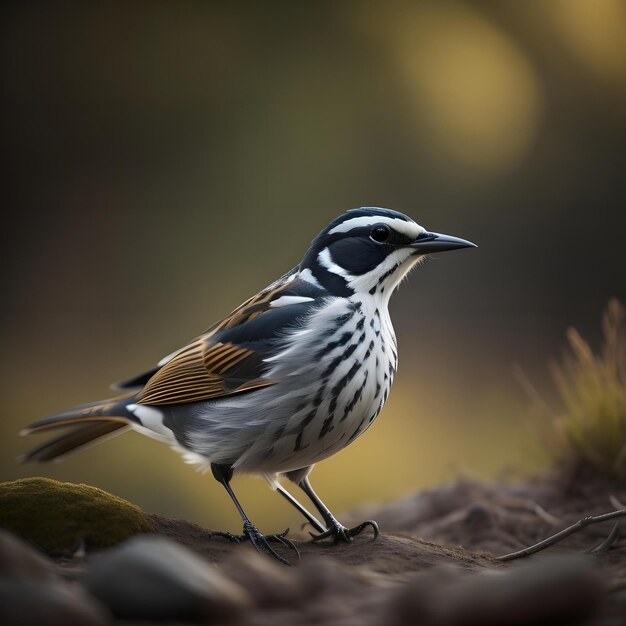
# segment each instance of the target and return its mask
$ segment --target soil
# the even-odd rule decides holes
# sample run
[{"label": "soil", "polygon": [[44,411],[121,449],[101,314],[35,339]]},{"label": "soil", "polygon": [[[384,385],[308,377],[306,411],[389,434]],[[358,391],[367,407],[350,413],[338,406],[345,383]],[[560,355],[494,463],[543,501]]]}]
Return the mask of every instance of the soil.
[{"label": "soil", "polygon": [[[462,479],[450,484],[419,492],[393,503],[366,505],[339,517],[349,526],[371,518],[377,521],[381,534],[375,541],[369,528],[349,544],[314,543],[307,540],[307,530],[288,534],[296,543],[303,559],[313,556],[331,556],[351,566],[366,566],[379,573],[398,574],[420,570],[441,564],[452,563],[469,570],[503,565],[493,557],[512,552],[533,544],[584,517],[606,513],[620,508],[620,503],[626,503],[626,485],[620,486],[592,477],[570,477],[566,482],[562,476],[550,475],[526,481],[490,482]],[[158,532],[191,548],[213,562],[220,563],[241,546],[224,539],[191,522],[152,515],[152,520]],[[610,534],[612,523],[607,522],[585,528],[548,551],[585,551],[593,548]],[[617,540],[602,560],[603,565],[615,563],[616,582],[626,584],[626,549]],[[626,535],[626,519],[621,532]]]},{"label": "soil", "polygon": [[[466,479],[415,494],[391,504],[363,506],[347,515],[346,520],[352,523],[362,519],[376,519],[381,529],[390,533],[403,532],[441,545],[459,546],[473,553],[478,552],[493,556],[504,555],[534,544],[583,518],[626,508],[626,485],[613,483],[584,470],[566,473],[553,473],[522,481],[484,482]],[[584,528],[542,554],[589,551],[600,544],[611,532],[612,521]],[[596,556],[599,567],[609,571],[612,583],[617,586],[626,584],[626,546],[623,538],[626,533],[626,518],[618,528],[618,540],[611,548]]]},{"label": "soil", "polygon": [[[311,543],[305,534],[290,534],[300,553],[300,562],[284,547],[276,550],[298,567],[289,569],[253,552],[252,547],[228,541],[195,524],[153,515],[152,520],[157,532],[184,545],[219,566],[225,574],[251,592],[257,608],[236,624],[339,624],[482,624],[592,624],[596,626],[626,625],[626,518],[611,545],[588,555],[584,563],[561,561],[554,555],[583,554],[605,541],[614,523],[593,524],[538,555],[514,561],[502,561],[494,558],[531,545],[584,517],[613,511],[626,501],[626,487],[575,472],[564,479],[562,475],[549,475],[525,481],[482,482],[466,479],[415,494],[394,503],[365,506],[339,517],[345,523],[356,524],[366,519],[376,519],[382,533],[374,540],[368,529],[350,544]],[[85,566],[75,561],[62,563],[63,569],[78,571]],[[504,576],[499,586],[493,574]]]}]

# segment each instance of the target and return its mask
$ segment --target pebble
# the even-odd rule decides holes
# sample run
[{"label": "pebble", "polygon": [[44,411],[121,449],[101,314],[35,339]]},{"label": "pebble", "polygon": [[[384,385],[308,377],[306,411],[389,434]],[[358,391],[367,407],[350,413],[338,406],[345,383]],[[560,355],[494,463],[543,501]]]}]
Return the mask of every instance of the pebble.
[{"label": "pebble", "polygon": [[99,626],[110,623],[110,616],[107,610],[82,590],[79,586],[62,583],[36,581],[0,579],[0,625],[5,626]]},{"label": "pebble", "polygon": [[419,575],[408,585],[393,595],[386,607],[390,624],[405,624],[416,620],[424,626],[492,626],[559,625],[580,622],[597,615],[606,597],[605,587],[591,560],[580,555],[559,555],[514,565],[510,569],[488,570],[479,574],[461,574],[445,579],[435,573]]},{"label": "pebble", "polygon": [[47,581],[58,580],[54,564],[21,539],[9,532],[0,528],[0,578],[8,578],[14,581],[19,580],[34,580]]},{"label": "pebble", "polygon": [[230,578],[247,590],[257,606],[264,609],[280,607],[290,607],[299,606],[305,598],[307,593],[306,587],[302,584],[298,575],[299,566],[289,568],[276,562],[252,549],[248,548],[236,551],[222,566],[222,571]]},{"label": "pebble", "polygon": [[87,572],[82,579],[83,585],[119,619],[166,621],[209,621],[229,618],[240,614],[252,605],[250,595],[239,585],[231,580],[221,571],[183,546],[165,538],[146,535],[133,538],[94,557]]}]

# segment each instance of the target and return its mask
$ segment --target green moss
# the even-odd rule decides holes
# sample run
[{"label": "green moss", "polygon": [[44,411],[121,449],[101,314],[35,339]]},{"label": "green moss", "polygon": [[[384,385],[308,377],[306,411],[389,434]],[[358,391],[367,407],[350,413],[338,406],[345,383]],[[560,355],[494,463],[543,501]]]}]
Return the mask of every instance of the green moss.
[{"label": "green moss", "polygon": [[94,487],[82,484],[65,483],[45,478],[28,478],[0,484],[0,526],[14,533],[48,553],[60,553],[74,549],[83,541],[86,549],[98,549],[114,545],[135,534],[155,532],[149,516],[138,507],[125,500]]}]

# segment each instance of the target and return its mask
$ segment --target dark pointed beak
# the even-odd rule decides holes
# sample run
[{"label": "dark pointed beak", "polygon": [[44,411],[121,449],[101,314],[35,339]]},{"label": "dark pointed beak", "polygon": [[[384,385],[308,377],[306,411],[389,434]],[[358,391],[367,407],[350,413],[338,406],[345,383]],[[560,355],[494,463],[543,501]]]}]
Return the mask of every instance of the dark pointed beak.
[{"label": "dark pointed beak", "polygon": [[477,247],[475,243],[459,238],[443,234],[431,232],[424,232],[418,236],[416,240],[410,245],[415,251],[416,254],[427,254],[471,247]]}]

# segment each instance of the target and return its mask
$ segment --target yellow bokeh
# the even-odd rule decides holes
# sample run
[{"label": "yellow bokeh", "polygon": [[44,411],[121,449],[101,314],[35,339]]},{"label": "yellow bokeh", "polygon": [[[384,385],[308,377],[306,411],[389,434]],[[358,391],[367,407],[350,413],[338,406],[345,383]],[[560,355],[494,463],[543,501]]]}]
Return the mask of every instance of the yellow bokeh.
[{"label": "yellow bokeh", "polygon": [[[391,10],[381,5],[370,16],[372,28],[388,47],[393,65],[398,67],[404,80],[413,122],[426,129],[445,157],[456,159],[461,165],[495,174],[509,170],[525,156],[535,139],[542,112],[542,88],[525,54],[496,25],[468,6],[458,3],[396,3]],[[378,28],[382,22],[386,28]]]}]

